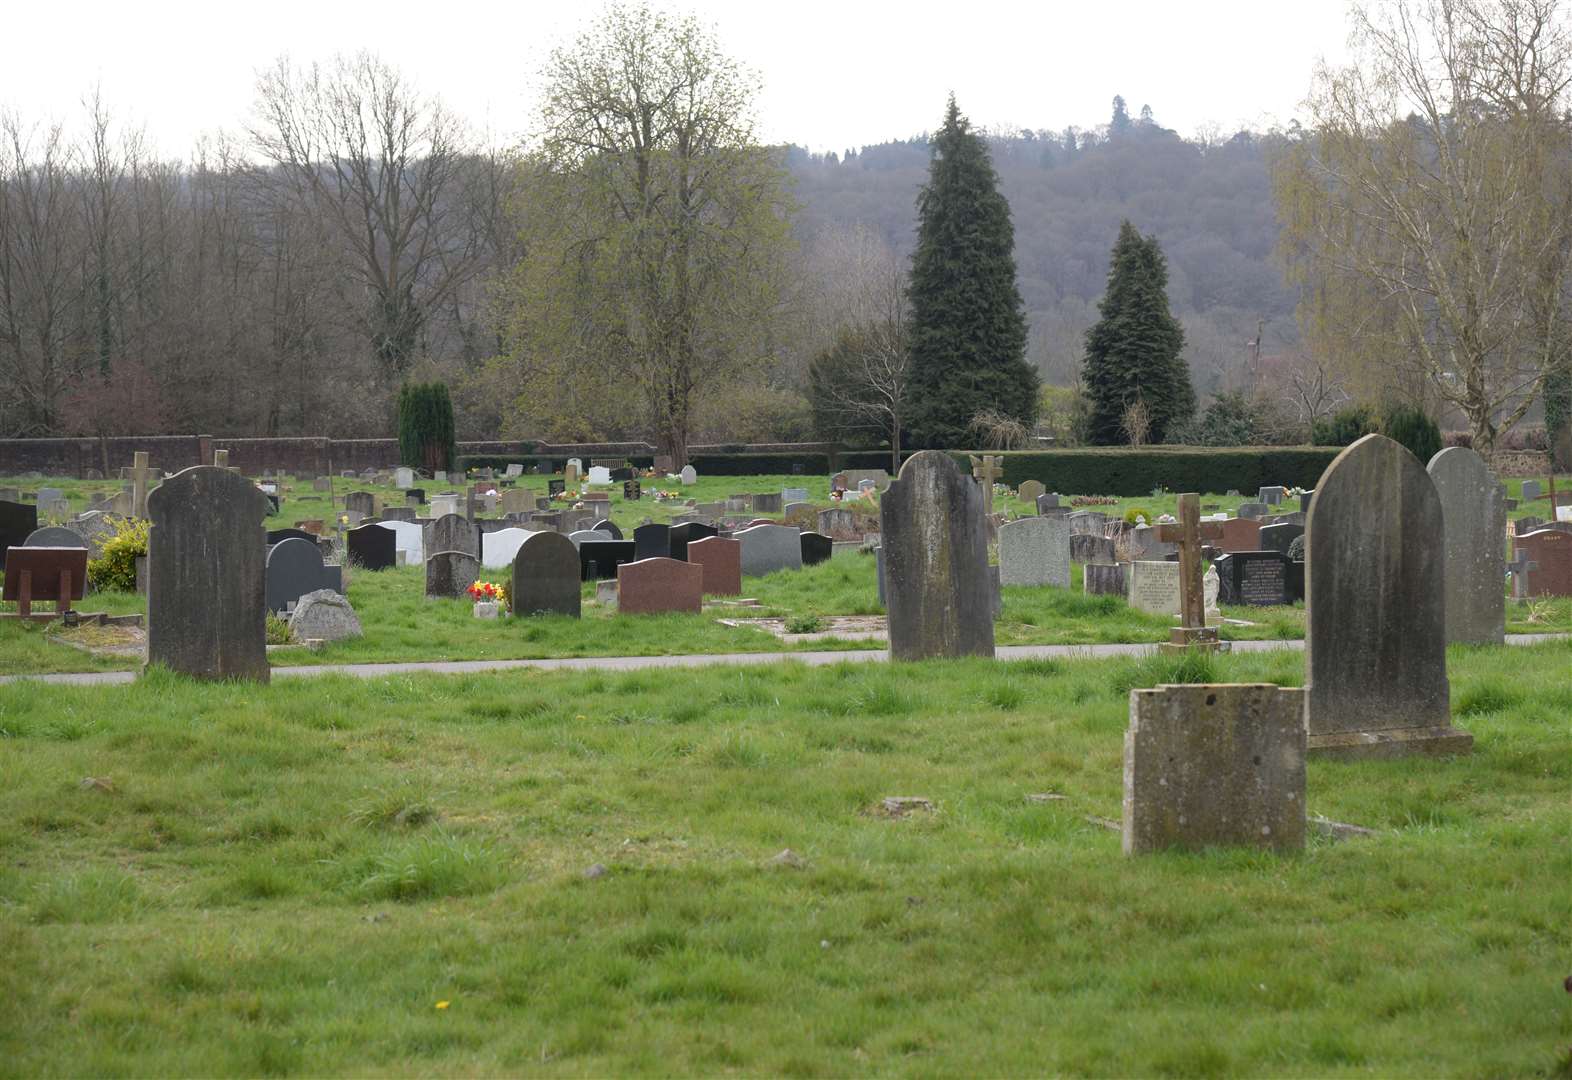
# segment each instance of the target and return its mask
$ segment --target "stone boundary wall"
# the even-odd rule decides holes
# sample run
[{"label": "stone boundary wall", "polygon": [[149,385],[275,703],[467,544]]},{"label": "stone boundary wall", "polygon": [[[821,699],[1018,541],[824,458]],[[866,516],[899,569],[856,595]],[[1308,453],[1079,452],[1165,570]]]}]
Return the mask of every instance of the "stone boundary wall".
[{"label": "stone boundary wall", "polygon": [[1498,478],[1542,477],[1550,472],[1550,456],[1546,452],[1534,450],[1499,450],[1491,453],[1488,458],[1489,466]]}]

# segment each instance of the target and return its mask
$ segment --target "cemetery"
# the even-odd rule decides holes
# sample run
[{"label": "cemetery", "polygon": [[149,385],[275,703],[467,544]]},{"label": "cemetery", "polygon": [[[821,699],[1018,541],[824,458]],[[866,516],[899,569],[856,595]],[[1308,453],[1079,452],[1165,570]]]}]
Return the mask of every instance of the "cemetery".
[{"label": "cemetery", "polygon": [[[418,477],[246,478],[221,467],[190,468],[149,485],[144,593],[79,578],[69,606],[104,614],[66,627],[46,586],[30,620],[0,619],[0,762],[7,776],[5,845],[33,855],[0,879],[0,905],[55,932],[14,939],[22,1007],[47,1009],[42,987],[74,995],[94,1031],[116,1017],[250,998],[299,1016],[323,1008],[297,975],[352,947],[366,971],[309,1057],[264,1027],[251,1040],[320,1071],[348,1066],[384,985],[409,1031],[370,1063],[401,1061],[436,1030],[481,1033],[507,1015],[509,1055],[549,1041],[565,1061],[638,1063],[629,1046],[572,1004],[642,1002],[660,1015],[639,1039],[696,1072],[736,1059],[828,1067],[834,1039],[789,1052],[778,1041],[795,1026],[840,1028],[872,1053],[921,1053],[930,1066],[1108,1072],[1151,1065],[1106,1029],[1106,1012],[1162,992],[1188,1014],[1249,1004],[1227,1042],[1148,1012],[1136,1029],[1180,1073],[1247,1064],[1297,1030],[1313,1072],[1375,1057],[1396,1069],[1524,1061],[1488,1024],[1449,1021],[1446,1052],[1427,1036],[1440,981],[1470,973],[1457,997],[1482,1017],[1533,1011],[1513,967],[1566,925],[1567,821],[1572,600],[1553,583],[1559,537],[1536,502],[1439,455],[1428,472],[1397,445],[1371,436],[1282,515],[1235,516],[1257,493],[1097,498],[988,484],[950,455],[915,455],[894,479],[853,496],[843,477],[640,478],[639,499],[619,481],[605,500],[547,499],[556,475],[426,481],[426,503],[403,495]],[[51,479],[48,508],[24,498],[45,484],[26,476],[0,479],[29,528],[6,552],[19,569],[38,551],[88,556],[121,526],[83,518],[117,494],[115,483]],[[1011,1042],[976,1043],[977,1027],[1046,994],[1077,1036],[1028,1061]],[[132,986],[117,954],[89,960],[71,943],[98,927],[161,926],[137,967],[155,986]],[[1336,986],[1281,959],[1313,924],[1339,967]],[[218,940],[186,923],[196,910],[231,912],[241,965],[210,964]],[[686,1002],[754,1034],[679,1047]],[[47,684],[24,676],[122,671],[131,685]],[[1481,910],[1469,885],[1512,880],[1511,905]],[[468,663],[468,674],[379,674],[388,664]],[[1392,938],[1391,926],[1410,917],[1444,923],[1449,933]],[[486,671],[491,662],[591,665]]]}]

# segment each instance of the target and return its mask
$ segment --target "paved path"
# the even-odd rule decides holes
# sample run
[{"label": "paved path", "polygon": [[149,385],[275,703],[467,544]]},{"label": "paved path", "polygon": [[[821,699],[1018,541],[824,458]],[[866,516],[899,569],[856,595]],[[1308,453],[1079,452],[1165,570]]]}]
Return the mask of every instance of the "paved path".
[{"label": "paved path", "polygon": [[[311,677],[334,674],[363,678],[416,674],[472,674],[525,669],[546,670],[597,670],[626,671],[651,668],[683,668],[722,665],[754,665],[790,661],[816,666],[847,662],[880,662],[889,660],[888,650],[846,650],[836,651],[742,653],[622,657],[453,661],[277,667],[271,671],[275,678]],[[999,646],[995,653],[1000,660],[1059,658],[1083,659],[1122,656],[1145,656],[1157,651],[1154,644]],[[133,682],[135,671],[0,677],[0,685],[28,678],[47,683],[74,685],[113,685]],[[1279,649],[1302,650],[1303,640],[1233,641],[1233,652],[1259,652]],[[1526,645],[1572,637],[1564,634],[1507,635],[1507,645]]]}]

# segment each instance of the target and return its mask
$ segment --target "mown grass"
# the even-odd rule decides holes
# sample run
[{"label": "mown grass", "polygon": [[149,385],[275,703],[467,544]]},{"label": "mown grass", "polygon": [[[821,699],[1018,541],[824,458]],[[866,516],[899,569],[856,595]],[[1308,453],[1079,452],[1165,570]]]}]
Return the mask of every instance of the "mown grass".
[{"label": "mown grass", "polygon": [[[1310,812],[1380,830],[1378,836],[1336,844],[1319,838],[1298,858],[1230,851],[1124,859],[1117,836],[1085,818],[1118,818],[1127,690],[1183,677],[1298,683],[1303,658],[1287,652],[1207,659],[1185,672],[1168,659],[761,668],[279,681],[268,687],[200,686],[160,673],[127,688],[0,686],[0,1075],[628,1074],[1541,1075],[1568,1070],[1566,960],[1572,940],[1570,645],[1528,648],[1452,650],[1453,711],[1479,742],[1466,759],[1310,764]],[[937,809],[896,820],[873,811],[884,795],[926,796]],[[789,846],[801,867],[770,865]]]}]

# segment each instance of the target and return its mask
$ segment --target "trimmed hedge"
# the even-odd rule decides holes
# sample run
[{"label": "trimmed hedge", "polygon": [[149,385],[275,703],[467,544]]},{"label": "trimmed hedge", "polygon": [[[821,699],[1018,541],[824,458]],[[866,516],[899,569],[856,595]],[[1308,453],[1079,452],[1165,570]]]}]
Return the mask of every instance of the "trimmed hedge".
[{"label": "trimmed hedge", "polygon": [[[1146,495],[1159,486],[1174,492],[1224,493],[1231,488],[1252,496],[1263,486],[1314,488],[1328,465],[1341,451],[1342,447],[1265,447],[1206,448],[1184,447],[1111,448],[1002,452],[1002,481],[1013,488],[1030,479],[1042,482],[1049,490],[1065,494],[1131,496]],[[963,451],[955,456],[964,466],[968,457]]]},{"label": "trimmed hedge", "polygon": [[[527,469],[536,466],[546,466],[553,472],[560,472],[564,470],[569,457],[471,455],[458,458],[457,469],[467,472],[469,469],[489,467],[500,473],[505,471],[509,464],[523,464]],[[653,466],[653,456],[633,456],[626,459],[633,466],[647,468]],[[580,459],[588,467],[588,458],[580,455]],[[615,455],[604,455],[609,458]]]},{"label": "trimmed hedge", "polygon": [[801,465],[804,476],[824,476],[830,473],[830,455],[820,452],[789,454],[759,454],[747,453],[725,454],[691,454],[689,460],[700,477],[714,476],[791,475],[794,465]]}]

